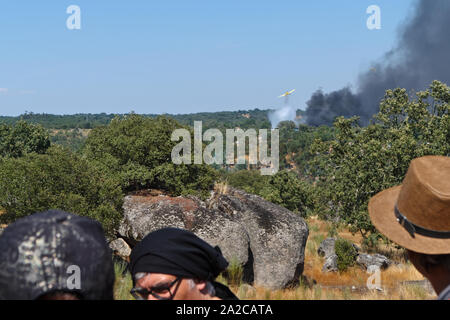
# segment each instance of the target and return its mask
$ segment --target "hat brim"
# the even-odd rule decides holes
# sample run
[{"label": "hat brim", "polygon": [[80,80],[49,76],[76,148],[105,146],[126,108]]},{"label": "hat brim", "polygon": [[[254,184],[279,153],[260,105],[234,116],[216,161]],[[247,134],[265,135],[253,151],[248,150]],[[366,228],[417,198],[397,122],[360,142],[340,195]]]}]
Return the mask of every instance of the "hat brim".
[{"label": "hat brim", "polygon": [[371,221],[376,228],[389,239],[401,246],[415,252],[429,254],[450,254],[450,239],[441,239],[426,237],[416,233],[413,238],[410,234],[397,220],[394,210],[402,185],[387,189],[375,195],[369,202],[368,209]]}]

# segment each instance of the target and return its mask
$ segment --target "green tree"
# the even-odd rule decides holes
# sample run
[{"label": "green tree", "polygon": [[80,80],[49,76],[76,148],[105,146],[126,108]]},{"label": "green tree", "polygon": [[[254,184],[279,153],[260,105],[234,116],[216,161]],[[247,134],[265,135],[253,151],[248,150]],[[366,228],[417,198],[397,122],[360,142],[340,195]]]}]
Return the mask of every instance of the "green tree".
[{"label": "green tree", "polygon": [[91,163],[66,149],[58,146],[53,146],[47,150],[46,154],[28,154],[20,158],[0,158],[0,207],[6,210],[6,214],[0,216],[4,223],[12,222],[17,219],[34,213],[51,209],[59,209],[95,219],[101,222],[106,232],[112,235],[121,218],[121,210],[123,195],[120,187],[117,182],[104,175]]},{"label": "green tree", "polygon": [[189,194],[195,194],[205,197],[212,188],[218,173],[212,167],[205,165],[173,165],[171,158],[171,153],[173,148],[178,142],[171,141],[172,132],[178,128],[183,128],[176,120],[161,116],[156,118],[144,117],[133,113],[121,118],[119,117],[114,118],[109,125],[93,129],[85,143],[84,154],[108,175],[119,181],[124,191],[129,191],[147,188],[161,188],[175,195]]},{"label": "green tree", "polygon": [[241,170],[229,174],[225,177],[230,185],[236,188],[241,189],[249,193],[253,194],[262,195],[264,189],[269,187],[269,182],[270,176],[261,175],[259,170]]},{"label": "green tree", "polygon": [[353,266],[356,260],[357,254],[356,250],[350,241],[345,239],[340,238],[335,241],[335,250],[337,257],[337,266],[339,271],[342,272],[346,270],[350,267]]},{"label": "green tree", "polygon": [[40,125],[31,124],[24,121],[19,121],[14,125],[8,125],[4,124],[0,125],[0,156],[7,157],[20,157],[25,154],[34,152],[42,154],[49,148],[50,142],[49,133]]},{"label": "green tree", "polygon": [[312,207],[311,198],[311,194],[313,190],[308,182],[300,178],[296,172],[286,170],[280,171],[271,176],[267,176],[261,175],[259,170],[243,170],[227,174],[223,179],[227,180],[230,185],[236,188],[241,189],[249,193],[258,195],[269,201],[284,207],[294,212],[299,213],[303,216],[307,215]]},{"label": "green tree", "polygon": [[282,170],[276,173],[275,175],[271,176],[268,183],[269,187],[262,190],[262,196],[267,200],[280,205],[294,212],[299,213],[303,216],[306,216],[309,210],[310,204],[310,194],[311,190],[309,183],[300,179],[298,175],[293,171]]},{"label": "green tree", "polygon": [[450,131],[449,108],[450,98],[449,87],[435,80],[427,90],[417,93],[412,99],[404,89],[387,90],[385,96],[380,105],[380,112],[376,115],[373,123],[366,127],[357,126],[357,117],[347,119],[337,118],[334,124],[335,130],[335,138],[327,142],[317,140],[311,150],[316,155],[312,161],[311,166],[319,180],[317,184],[318,192],[315,200],[316,206],[315,210],[328,217],[332,217],[350,225],[353,232],[360,232],[365,239],[371,233],[377,233],[368,216],[367,206],[369,199],[380,191],[401,183],[412,159],[426,155],[450,155]]}]

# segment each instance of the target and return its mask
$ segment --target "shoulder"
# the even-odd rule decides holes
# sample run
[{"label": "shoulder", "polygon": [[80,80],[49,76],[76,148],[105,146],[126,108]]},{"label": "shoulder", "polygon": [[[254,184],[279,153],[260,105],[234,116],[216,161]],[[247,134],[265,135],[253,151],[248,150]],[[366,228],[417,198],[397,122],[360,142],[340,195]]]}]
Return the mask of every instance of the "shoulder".
[{"label": "shoulder", "polygon": [[437,299],[440,300],[450,300],[450,285],[448,285],[439,295]]}]

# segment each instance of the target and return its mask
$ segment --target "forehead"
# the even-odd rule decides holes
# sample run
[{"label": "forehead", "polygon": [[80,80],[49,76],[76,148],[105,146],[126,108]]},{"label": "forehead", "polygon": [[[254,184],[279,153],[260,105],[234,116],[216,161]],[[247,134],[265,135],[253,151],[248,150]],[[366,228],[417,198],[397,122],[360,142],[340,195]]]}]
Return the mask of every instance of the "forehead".
[{"label": "forehead", "polygon": [[143,277],[136,281],[137,286],[142,286],[140,287],[147,286],[151,286],[164,283],[169,283],[175,280],[176,276],[168,274],[154,273],[148,273]]}]

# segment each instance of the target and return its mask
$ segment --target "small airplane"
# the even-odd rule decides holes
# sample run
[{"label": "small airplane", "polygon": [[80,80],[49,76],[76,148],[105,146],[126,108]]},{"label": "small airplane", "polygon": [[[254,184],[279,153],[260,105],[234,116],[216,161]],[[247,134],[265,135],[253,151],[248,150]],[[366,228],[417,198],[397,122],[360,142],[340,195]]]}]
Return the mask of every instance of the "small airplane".
[{"label": "small airplane", "polygon": [[279,96],[279,98],[283,97],[287,97],[293,93],[296,89],[293,89],[293,90],[285,92],[285,93]]}]

